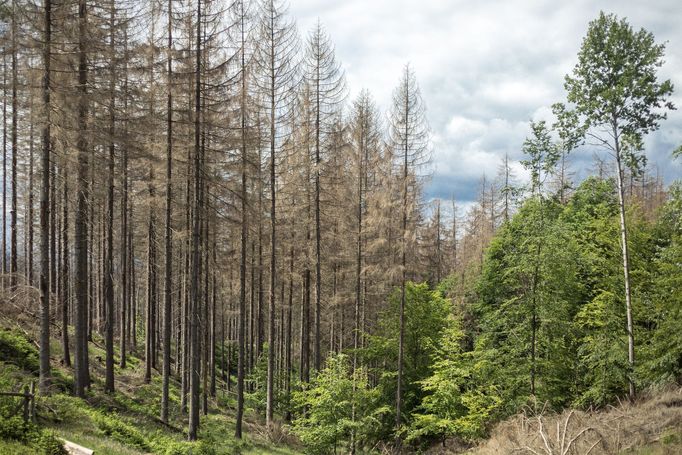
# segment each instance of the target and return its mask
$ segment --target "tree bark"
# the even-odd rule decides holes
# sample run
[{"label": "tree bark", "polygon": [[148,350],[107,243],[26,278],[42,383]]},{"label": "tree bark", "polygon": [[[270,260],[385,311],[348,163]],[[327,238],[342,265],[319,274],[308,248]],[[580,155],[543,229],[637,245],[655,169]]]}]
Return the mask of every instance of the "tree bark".
[{"label": "tree bark", "polygon": [[16,40],[17,28],[16,24],[17,20],[16,0],[12,0],[11,38],[12,54],[11,60],[12,70],[12,118],[11,133],[12,151],[11,174],[11,181],[12,191],[11,195],[10,258],[10,285],[12,289],[16,286],[18,269],[17,264],[17,258],[18,254],[17,247],[17,157],[18,153],[17,148],[17,133],[18,111],[17,88],[18,83],[17,64],[17,49]]},{"label": "tree bark", "polygon": [[166,194],[164,247],[165,263],[164,296],[163,334],[163,360],[162,383],[161,418],[162,422],[168,422],[168,409],[171,354],[171,325],[172,273],[172,228],[171,224],[172,216],[172,182],[173,112],[172,83],[172,13],[172,0],[168,0],[168,16],[167,31],[168,35],[167,50],[167,123],[166,133],[167,137],[166,172]]},{"label": "tree bark", "polygon": [[89,155],[87,141],[88,102],[87,97],[88,70],[87,63],[86,44],[87,38],[86,33],[88,17],[86,0],[79,0],[78,53],[79,57],[78,72],[78,133],[77,137],[78,163],[77,205],[75,221],[75,235],[74,239],[76,260],[76,303],[74,377],[75,396],[84,397],[86,387],[89,387],[88,328],[88,312],[89,300],[88,279],[89,275],[88,260],[88,217],[89,193]]},{"label": "tree bark", "polygon": [[[244,407],[244,376],[245,362],[246,298],[246,259],[248,238],[247,183],[247,172],[248,160],[246,144],[246,72],[245,48],[246,42],[244,1],[240,0],[239,6],[240,40],[241,47],[240,52],[241,89],[240,98],[240,129],[241,181],[240,198],[241,202],[240,243],[240,281],[239,292],[238,333],[237,400],[237,407],[235,431],[235,438],[242,439],[242,423]],[[229,369],[228,371],[228,386],[229,384]]]},{"label": "tree bark", "polygon": [[201,72],[202,56],[201,49],[202,1],[197,0],[196,31],[196,56],[195,79],[194,155],[193,159],[194,167],[194,215],[192,233],[192,273],[190,289],[190,301],[192,305],[190,325],[190,395],[188,440],[196,440],[199,423],[199,373],[200,363],[199,340],[199,326],[200,322],[199,307],[199,295],[200,291],[199,281],[201,270],[200,243],[201,225],[200,211],[203,206],[202,183],[201,185],[202,172],[200,154],[201,118]]},{"label": "tree bark", "polygon": [[31,112],[30,116],[29,135],[29,167],[28,174],[29,180],[28,187],[27,220],[26,265],[26,275],[28,284],[32,286],[34,279],[34,190],[34,162],[35,158],[34,151],[34,134],[33,103],[33,97],[31,94],[29,111]]},{"label": "tree bark", "polygon": [[627,231],[624,196],[624,189],[622,160],[617,119],[613,119],[613,134],[615,142],[615,152],[617,168],[617,179],[618,191],[621,244],[625,292],[628,342],[628,360],[630,369],[628,373],[629,395],[629,400],[634,400],[635,396],[635,386],[633,377],[634,371],[635,356],[634,347],[634,332],[632,312],[631,291],[629,269],[629,253],[627,241],[628,236]]},{"label": "tree bark", "polygon": [[61,304],[62,334],[61,335],[62,341],[63,359],[65,366],[70,367],[71,365],[68,330],[69,314],[69,304],[70,294],[69,290],[70,282],[69,278],[70,270],[68,233],[69,229],[68,204],[68,174],[64,171],[63,182],[63,194],[62,237],[62,249],[61,294],[60,298]]},{"label": "tree bark", "polygon": [[[131,331],[129,321],[131,317],[128,311],[130,304],[129,284],[128,233],[128,148],[127,144],[122,144],[121,171],[121,223],[120,232],[121,238],[120,263],[121,285],[120,332],[120,368],[126,368],[126,355],[128,347],[128,339]],[[128,76],[127,59],[124,57],[124,80],[123,84],[124,120],[124,132],[123,137],[127,137],[128,113]],[[127,55],[127,25],[124,25],[124,55]]]},{"label": "tree bark", "polygon": [[157,302],[156,281],[157,274],[156,265],[156,219],[154,211],[153,201],[155,194],[153,164],[150,162],[149,185],[148,189],[150,201],[149,206],[148,237],[147,272],[146,324],[145,335],[145,370],[144,381],[148,384],[151,380],[152,368],[155,367],[155,356],[156,352],[155,339],[156,307]]},{"label": "tree bark", "polygon": [[111,54],[110,67],[109,133],[108,182],[106,226],[106,246],[104,270],[105,321],[105,344],[106,352],[105,369],[105,392],[114,393],[114,299],[113,276],[113,239],[114,195],[115,125],[115,86],[116,80],[115,63],[115,1],[110,0],[110,50]]},{"label": "tree bark", "polygon": [[275,331],[276,253],[276,144],[276,116],[275,105],[276,75],[274,38],[271,42],[270,83],[271,83],[270,106],[270,203],[271,239],[269,303],[268,318],[268,351],[267,374],[266,403],[266,425],[270,428],[273,422],[274,400],[274,382],[275,354],[274,345]]},{"label": "tree bark", "polygon": [[49,232],[49,175],[51,123],[51,105],[50,101],[51,91],[51,47],[52,7],[51,0],[45,0],[44,4],[45,24],[43,39],[43,73],[42,90],[44,122],[42,128],[41,178],[42,182],[40,198],[40,259],[41,263],[40,280],[41,304],[40,354],[39,387],[41,393],[46,395],[49,391],[51,375],[50,368],[50,306],[49,283],[49,246],[48,242]]},{"label": "tree bark", "polygon": [[3,170],[2,193],[2,272],[3,276],[0,282],[0,284],[4,290],[6,285],[7,261],[7,139],[8,135],[7,122],[7,61],[7,54],[5,50],[3,53]]}]

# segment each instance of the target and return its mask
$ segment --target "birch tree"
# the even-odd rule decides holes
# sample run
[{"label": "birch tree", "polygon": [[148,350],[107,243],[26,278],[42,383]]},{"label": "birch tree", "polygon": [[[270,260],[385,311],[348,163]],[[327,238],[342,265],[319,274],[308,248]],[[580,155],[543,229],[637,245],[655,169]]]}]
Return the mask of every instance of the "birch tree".
[{"label": "birch tree", "polygon": [[599,147],[612,156],[615,162],[620,221],[620,236],[622,254],[625,302],[627,321],[629,376],[629,398],[634,399],[635,385],[632,375],[635,364],[635,346],[628,244],[628,231],[626,221],[624,193],[624,172],[627,167],[633,172],[639,172],[645,163],[643,151],[643,138],[647,134],[658,129],[660,122],[666,118],[665,110],[675,109],[669,99],[674,89],[670,80],[659,81],[657,73],[663,62],[665,44],[656,44],[654,34],[643,29],[636,32],[626,20],[601,12],[599,17],[590,23],[578,55],[578,61],[571,74],[566,76],[565,81],[568,102],[572,104],[577,114],[575,125],[584,132],[588,142]]}]

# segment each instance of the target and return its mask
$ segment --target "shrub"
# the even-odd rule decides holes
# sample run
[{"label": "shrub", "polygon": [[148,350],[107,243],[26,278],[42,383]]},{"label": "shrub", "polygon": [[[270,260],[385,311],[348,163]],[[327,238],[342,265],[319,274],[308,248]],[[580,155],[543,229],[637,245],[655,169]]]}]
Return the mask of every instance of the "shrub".
[{"label": "shrub", "polygon": [[39,358],[37,348],[30,343],[24,336],[7,330],[0,330],[0,360],[17,365],[19,367],[32,373],[37,373],[39,369]]},{"label": "shrub", "polygon": [[0,418],[0,439],[17,441],[30,446],[37,450],[35,453],[46,455],[67,455],[60,440],[51,431],[40,428],[34,424],[29,422],[24,422],[22,418],[16,416],[9,418]]},{"label": "shrub", "polygon": [[66,452],[61,441],[57,438],[53,432],[49,430],[40,430],[36,439],[32,443],[33,447],[40,450],[45,455],[66,455]]},{"label": "shrub", "polygon": [[21,417],[16,416],[9,418],[0,418],[0,439],[24,441],[26,434],[33,430],[32,425],[23,421]]},{"label": "shrub", "polygon": [[131,425],[112,416],[102,414],[98,412],[92,412],[92,419],[99,430],[105,435],[123,444],[146,451],[151,449],[149,444],[143,434]]},{"label": "shrub", "polygon": [[202,441],[194,442],[186,442],[172,442],[167,445],[164,455],[214,455],[216,452],[210,445]]},{"label": "shrub", "polygon": [[55,416],[54,421],[68,424],[81,422],[89,417],[87,409],[87,403],[79,398],[61,394],[56,394],[49,396],[44,396],[38,395],[36,403],[39,410],[46,408],[45,412],[40,412],[41,416]]}]

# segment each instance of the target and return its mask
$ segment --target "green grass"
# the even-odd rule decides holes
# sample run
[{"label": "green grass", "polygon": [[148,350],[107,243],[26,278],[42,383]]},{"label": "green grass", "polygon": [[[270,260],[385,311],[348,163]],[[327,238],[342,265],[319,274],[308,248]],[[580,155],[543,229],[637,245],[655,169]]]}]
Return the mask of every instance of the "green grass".
[{"label": "green grass", "polygon": [[13,441],[8,441],[0,439],[0,455],[35,455],[35,449],[28,445],[19,442]]},{"label": "green grass", "polygon": [[242,452],[242,454],[247,455],[259,455],[263,454],[282,455],[297,455],[301,453],[290,448],[281,446],[265,445],[254,445],[253,447],[249,448]]},{"label": "green grass", "polygon": [[99,435],[93,434],[88,430],[83,428],[65,427],[55,427],[55,430],[61,438],[94,450],[97,455],[140,455],[146,453],[125,445],[109,438],[104,438]]}]

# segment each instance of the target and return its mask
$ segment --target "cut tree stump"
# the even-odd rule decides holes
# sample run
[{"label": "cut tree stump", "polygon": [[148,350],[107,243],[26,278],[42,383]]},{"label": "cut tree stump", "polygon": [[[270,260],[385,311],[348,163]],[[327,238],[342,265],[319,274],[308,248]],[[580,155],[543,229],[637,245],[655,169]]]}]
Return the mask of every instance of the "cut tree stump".
[{"label": "cut tree stump", "polygon": [[94,450],[86,448],[72,442],[62,439],[64,448],[68,454],[73,455],[94,455]]}]

